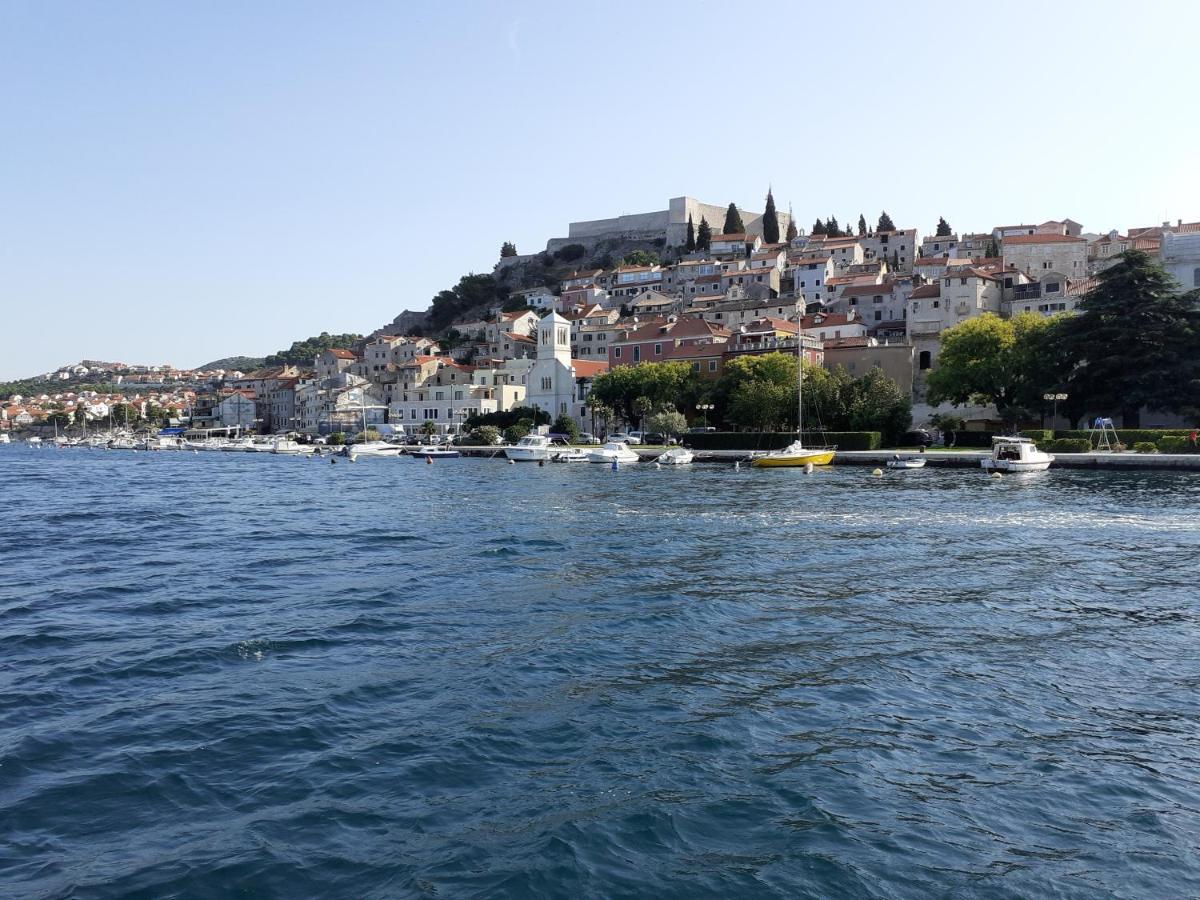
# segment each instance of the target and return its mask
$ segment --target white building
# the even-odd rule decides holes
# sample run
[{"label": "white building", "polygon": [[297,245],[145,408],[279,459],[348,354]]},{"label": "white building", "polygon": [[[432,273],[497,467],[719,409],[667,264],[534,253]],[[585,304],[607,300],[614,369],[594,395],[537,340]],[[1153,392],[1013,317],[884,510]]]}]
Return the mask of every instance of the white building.
[{"label": "white building", "polygon": [[1160,254],[1162,266],[1178,283],[1183,290],[1189,291],[1200,287],[1200,233],[1189,233],[1177,234],[1166,231],[1163,235]]},{"label": "white building", "polygon": [[539,321],[537,329],[537,355],[527,374],[525,405],[545,411],[552,419],[564,414],[571,416],[582,430],[589,416],[585,403],[592,378],[609,367],[607,361],[593,361],[571,359],[571,322],[553,311]]}]

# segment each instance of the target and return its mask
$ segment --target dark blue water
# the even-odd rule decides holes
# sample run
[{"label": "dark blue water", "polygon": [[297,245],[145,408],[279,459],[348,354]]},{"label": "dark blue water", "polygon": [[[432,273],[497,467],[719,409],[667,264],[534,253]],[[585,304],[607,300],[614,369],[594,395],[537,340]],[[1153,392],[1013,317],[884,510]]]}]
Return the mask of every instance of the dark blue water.
[{"label": "dark blue water", "polygon": [[266,455],[88,452],[0,448],[0,557],[0,895],[7,897],[1187,897],[1200,895],[1200,528],[1200,477],[1063,471],[992,481],[977,471],[893,473],[875,480],[863,468],[799,471],[512,466],[484,460],[329,463]]}]

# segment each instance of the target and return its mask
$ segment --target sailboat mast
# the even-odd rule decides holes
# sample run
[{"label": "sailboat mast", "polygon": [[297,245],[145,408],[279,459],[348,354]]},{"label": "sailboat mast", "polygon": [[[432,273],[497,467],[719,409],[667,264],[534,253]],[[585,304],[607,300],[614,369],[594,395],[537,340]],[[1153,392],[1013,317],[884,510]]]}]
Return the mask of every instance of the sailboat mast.
[{"label": "sailboat mast", "polygon": [[802,417],[803,391],[803,323],[804,311],[801,310],[797,323],[797,334],[798,398],[797,439],[802,445],[802,434],[803,430]]}]

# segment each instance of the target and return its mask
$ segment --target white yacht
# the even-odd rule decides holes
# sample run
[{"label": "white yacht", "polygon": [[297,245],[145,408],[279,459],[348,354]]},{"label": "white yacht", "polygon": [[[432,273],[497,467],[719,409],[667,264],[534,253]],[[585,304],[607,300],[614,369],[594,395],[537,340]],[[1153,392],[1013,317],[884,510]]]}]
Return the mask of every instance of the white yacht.
[{"label": "white yacht", "polygon": [[683,447],[675,447],[668,450],[656,458],[655,462],[664,465],[670,465],[675,466],[688,465],[693,462],[694,456],[692,451]]},{"label": "white yacht", "polygon": [[588,462],[587,452],[579,448],[566,448],[560,450],[552,451],[551,461],[557,463]]},{"label": "white yacht", "polygon": [[540,462],[548,461],[551,457],[551,444],[549,436],[537,434],[529,434],[519,440],[515,445],[505,448],[505,456],[510,460]]},{"label": "white yacht", "polygon": [[307,444],[302,444],[292,439],[284,437],[281,437],[274,440],[271,446],[271,452],[277,454],[300,455],[310,454],[317,450],[315,446]]},{"label": "white yacht", "polygon": [[405,447],[380,440],[376,440],[348,445],[344,451],[344,455],[354,458],[359,457],[397,457],[403,454]]},{"label": "white yacht", "polygon": [[611,441],[598,448],[588,451],[586,455],[588,462],[602,464],[623,463],[636,463],[640,461],[639,455],[628,447],[623,441]]},{"label": "white yacht", "polygon": [[993,437],[992,453],[990,457],[981,460],[981,466],[986,470],[1008,472],[1022,472],[1045,471],[1055,459],[1053,455],[1040,451],[1031,439],[1017,436]]}]

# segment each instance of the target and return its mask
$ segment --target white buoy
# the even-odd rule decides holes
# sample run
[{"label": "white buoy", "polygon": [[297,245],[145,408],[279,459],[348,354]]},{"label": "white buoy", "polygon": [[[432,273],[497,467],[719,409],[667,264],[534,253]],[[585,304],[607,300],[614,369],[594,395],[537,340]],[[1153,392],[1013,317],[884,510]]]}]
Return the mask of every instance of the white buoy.
[{"label": "white buoy", "polygon": [[661,464],[657,462],[655,462],[655,468],[657,469],[661,469]]},{"label": "white buoy", "polygon": [[735,471],[739,471],[740,469],[740,460],[735,460]]},{"label": "white buoy", "polygon": [[881,477],[883,473],[881,469],[877,468],[872,471],[872,476],[877,477]]},{"label": "white buoy", "polygon": [[992,478],[996,478],[997,479],[1002,478],[1002,473],[998,471],[992,471],[991,476]]},{"label": "white buoy", "polygon": [[806,474],[811,475],[813,472],[814,468],[813,464],[810,462],[806,463],[804,469]]},{"label": "white buoy", "polygon": [[508,463],[511,465],[515,464],[515,461],[509,458]]}]

